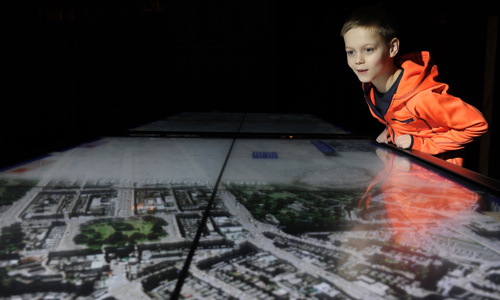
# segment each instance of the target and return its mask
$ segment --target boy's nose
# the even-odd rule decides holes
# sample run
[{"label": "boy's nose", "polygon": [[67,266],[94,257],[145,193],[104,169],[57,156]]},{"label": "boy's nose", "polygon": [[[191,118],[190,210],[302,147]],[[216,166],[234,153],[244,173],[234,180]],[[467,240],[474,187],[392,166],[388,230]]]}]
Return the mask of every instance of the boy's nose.
[{"label": "boy's nose", "polygon": [[363,59],[362,55],[357,55],[355,61],[356,64],[363,64],[364,62],[364,57]]}]

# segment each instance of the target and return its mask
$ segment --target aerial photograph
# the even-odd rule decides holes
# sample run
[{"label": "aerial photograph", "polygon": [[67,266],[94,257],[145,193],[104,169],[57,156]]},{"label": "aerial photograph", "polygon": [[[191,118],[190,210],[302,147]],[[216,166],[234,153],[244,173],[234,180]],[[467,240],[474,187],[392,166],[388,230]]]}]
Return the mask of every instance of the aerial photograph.
[{"label": "aerial photograph", "polygon": [[107,137],[2,170],[0,177],[0,299],[372,299],[500,299],[500,222],[480,210],[496,197],[470,186],[463,185],[401,154],[362,139],[254,139]]}]

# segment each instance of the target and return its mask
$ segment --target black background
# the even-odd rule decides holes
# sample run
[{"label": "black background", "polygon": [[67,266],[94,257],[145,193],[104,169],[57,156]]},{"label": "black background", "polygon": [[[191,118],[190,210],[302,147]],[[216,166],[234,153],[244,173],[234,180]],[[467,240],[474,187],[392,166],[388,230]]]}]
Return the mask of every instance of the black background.
[{"label": "black background", "polygon": [[[1,150],[0,163],[4,166],[97,137],[112,131],[129,128],[184,111],[267,112],[289,112],[310,113],[362,135],[377,136],[384,126],[373,119],[363,99],[359,81],[347,66],[343,42],[339,32],[346,17],[358,7],[373,2],[356,0],[351,4],[335,1],[204,0],[128,0],[122,1],[32,0],[17,2],[2,13],[8,21],[3,39],[5,74],[0,125]],[[478,3],[464,5],[457,2],[430,4],[401,4],[397,1],[385,1],[394,7],[401,19],[401,53],[424,50],[429,51],[439,67],[443,80],[450,85],[453,93],[481,110],[483,94],[487,19],[490,15],[499,14],[492,1],[485,5]],[[477,142],[468,147],[465,167],[477,171],[480,148]],[[499,178],[498,148],[491,147],[490,177]],[[490,123],[492,142],[499,136],[499,124]],[[498,100],[498,61],[497,56],[495,96]],[[498,101],[494,110],[499,112]]]}]

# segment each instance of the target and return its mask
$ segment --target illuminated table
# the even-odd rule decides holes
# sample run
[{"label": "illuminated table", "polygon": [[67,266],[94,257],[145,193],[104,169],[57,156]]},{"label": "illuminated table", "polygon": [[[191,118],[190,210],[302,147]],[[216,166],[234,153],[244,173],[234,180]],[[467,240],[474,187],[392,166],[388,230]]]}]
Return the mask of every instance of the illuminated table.
[{"label": "illuminated table", "polygon": [[[428,297],[445,298],[500,297],[500,222],[484,213],[499,210],[499,182],[451,166],[430,156],[407,152],[347,134],[298,132],[300,138],[280,135],[287,130],[250,130],[252,136],[241,131],[223,130],[221,136],[207,135],[172,137],[172,129],[148,127],[132,130],[123,136],[107,137],[7,169],[0,173],[0,222],[2,230],[0,255],[1,297],[40,295],[64,297],[83,295],[93,299],[159,299],[184,297],[233,299],[274,298],[392,299]],[[155,131],[160,136],[147,136]],[[240,121],[237,128],[246,128]]]}]

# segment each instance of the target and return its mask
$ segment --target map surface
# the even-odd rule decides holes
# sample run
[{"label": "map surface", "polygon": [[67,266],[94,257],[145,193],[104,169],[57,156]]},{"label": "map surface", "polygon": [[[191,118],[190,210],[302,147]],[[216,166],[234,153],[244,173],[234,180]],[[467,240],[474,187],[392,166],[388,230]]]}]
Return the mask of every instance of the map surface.
[{"label": "map surface", "polygon": [[[0,299],[167,299],[171,297],[202,299],[464,299],[500,299],[500,222],[480,212],[485,202],[498,201],[497,197],[475,188],[464,186],[399,153],[362,139],[253,139],[108,137],[4,170],[0,175]],[[181,276],[183,270],[189,270],[185,277]]]}]

